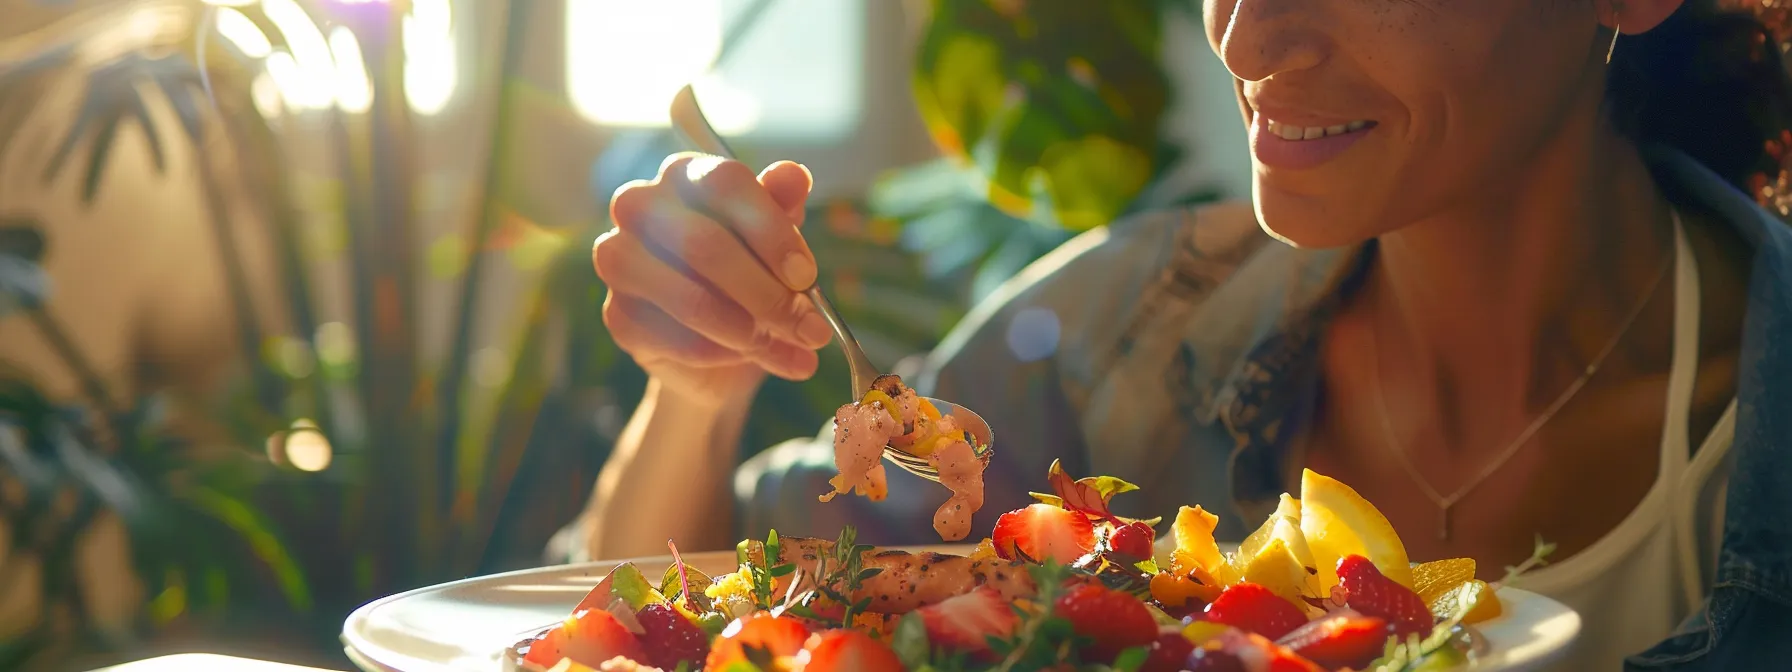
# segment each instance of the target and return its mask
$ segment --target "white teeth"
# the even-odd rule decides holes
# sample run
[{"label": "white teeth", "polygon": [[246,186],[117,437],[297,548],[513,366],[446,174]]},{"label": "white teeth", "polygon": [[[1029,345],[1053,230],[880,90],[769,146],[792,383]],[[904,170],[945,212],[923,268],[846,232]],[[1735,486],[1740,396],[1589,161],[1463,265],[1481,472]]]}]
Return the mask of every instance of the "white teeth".
[{"label": "white teeth", "polygon": [[1267,122],[1268,130],[1271,134],[1286,140],[1294,141],[1319,139],[1325,137],[1339,135],[1360,130],[1368,126],[1369,122],[1365,120],[1352,121],[1346,124],[1337,125],[1326,127],[1302,127],[1285,124],[1271,120]]}]

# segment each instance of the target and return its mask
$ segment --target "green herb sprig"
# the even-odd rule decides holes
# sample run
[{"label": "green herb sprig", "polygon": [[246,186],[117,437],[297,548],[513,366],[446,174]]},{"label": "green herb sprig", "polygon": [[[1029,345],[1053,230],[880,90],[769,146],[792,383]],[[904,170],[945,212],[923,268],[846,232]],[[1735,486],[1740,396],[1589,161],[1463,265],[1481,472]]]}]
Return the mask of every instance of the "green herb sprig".
[{"label": "green herb sprig", "polygon": [[809,606],[820,596],[845,606],[838,623],[843,627],[850,627],[855,615],[866,612],[872,601],[868,595],[855,601],[851,598],[860,592],[863,582],[881,573],[883,568],[864,568],[863,555],[875,547],[856,543],[856,528],[845,526],[833,546],[830,554],[818,557],[814,573],[816,584],[813,589],[786,603],[785,609],[791,613],[830,624],[834,620],[820,615]]},{"label": "green herb sprig", "polygon": [[776,579],[790,574],[796,570],[795,564],[785,563],[775,564],[781,556],[781,547],[776,529],[770,531],[763,548],[763,557],[759,563],[746,562],[753,588],[753,595],[756,606],[761,609],[770,609],[775,604],[773,592]]},{"label": "green herb sprig", "polygon": [[1032,599],[1037,609],[1030,612],[1017,604],[1012,607],[1021,619],[1013,635],[1006,639],[990,637],[988,641],[992,650],[1003,659],[994,669],[998,672],[1011,672],[1015,670],[1037,670],[1070,660],[1077,638],[1069,621],[1053,614],[1052,606],[1064,591],[1064,583],[1079,572],[1068,566],[1048,562],[1027,567],[1037,591]]}]

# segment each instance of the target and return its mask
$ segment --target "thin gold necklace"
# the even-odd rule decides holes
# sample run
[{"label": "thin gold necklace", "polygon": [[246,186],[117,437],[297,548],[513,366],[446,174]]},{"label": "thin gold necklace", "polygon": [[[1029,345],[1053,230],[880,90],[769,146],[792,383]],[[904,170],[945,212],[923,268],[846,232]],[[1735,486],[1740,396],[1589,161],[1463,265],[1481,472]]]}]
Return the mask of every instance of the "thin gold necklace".
[{"label": "thin gold necklace", "polygon": [[[1648,289],[1612,338],[1585,368],[1583,373],[1547,408],[1541,413],[1493,460],[1485,465],[1467,482],[1447,497],[1439,493],[1424,477],[1412,463],[1396,437],[1386,405],[1379,359],[1379,329],[1372,326],[1373,338],[1371,352],[1376,401],[1387,444],[1397,461],[1423,493],[1440,510],[1438,540],[1449,541],[1451,533],[1451,509],[1462,499],[1512,459],[1549,420],[1590,381],[1606,359],[1616,348],[1650,303],[1677,258],[1676,246],[1672,246]],[[1681,225],[1678,212],[1671,212],[1677,237]]]}]

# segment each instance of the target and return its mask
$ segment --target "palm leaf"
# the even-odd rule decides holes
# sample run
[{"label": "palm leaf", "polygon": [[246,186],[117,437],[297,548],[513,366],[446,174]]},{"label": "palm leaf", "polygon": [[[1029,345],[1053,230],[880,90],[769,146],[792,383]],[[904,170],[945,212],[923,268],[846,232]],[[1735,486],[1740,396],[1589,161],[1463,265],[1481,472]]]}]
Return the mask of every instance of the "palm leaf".
[{"label": "palm leaf", "polygon": [[69,128],[42,172],[41,178],[46,184],[60,175],[84,140],[89,146],[81,194],[84,202],[92,202],[99,189],[112,145],[122,125],[133,122],[145,138],[153,165],[159,173],[167,168],[164,141],[150,115],[141,87],[149,86],[160,93],[175,112],[181,128],[190,142],[197,142],[200,135],[199,72],[189,60],[177,55],[153,57],[138,53],[131,53],[91,71],[86,80],[85,94]]},{"label": "palm leaf", "polygon": [[49,294],[48,276],[39,264],[44,252],[44,238],[34,222],[21,219],[0,219],[0,319],[17,310],[33,310],[43,305]]}]

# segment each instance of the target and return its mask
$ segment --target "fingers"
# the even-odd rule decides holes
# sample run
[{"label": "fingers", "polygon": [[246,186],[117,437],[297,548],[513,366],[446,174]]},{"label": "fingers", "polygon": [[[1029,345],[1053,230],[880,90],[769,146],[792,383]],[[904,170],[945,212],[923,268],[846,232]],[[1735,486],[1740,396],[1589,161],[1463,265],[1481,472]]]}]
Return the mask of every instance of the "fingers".
[{"label": "fingers", "polygon": [[[663,189],[641,189],[619,194],[613,202],[619,228],[625,233],[612,250],[612,266],[620,270],[634,268],[655,257],[671,265],[642,269],[639,277],[625,270],[619,273],[623,280],[653,285],[640,288],[620,288],[624,292],[650,298],[680,319],[682,306],[665,302],[650,293],[685,292],[694,278],[700,278],[738,305],[759,327],[777,337],[796,344],[819,347],[827,342],[831,332],[826,321],[794,292],[770,274],[743,242],[718,222],[685,206]],[[745,343],[733,340],[732,334],[706,332],[703,325],[691,325],[727,346],[745,347]],[[672,277],[686,273],[691,277]]]},{"label": "fingers", "polygon": [[600,278],[614,291],[646,300],[696,332],[724,346],[741,353],[753,353],[764,349],[772,338],[770,332],[760,329],[754,317],[741,307],[674,269],[649,251],[636,236],[625,234],[618,230],[605,233],[593,248],[594,265]]},{"label": "fingers", "polygon": [[693,158],[683,157],[672,161],[661,175],[662,183],[670,185],[686,203],[730,228],[763,263],[791,290],[805,290],[814,284],[817,274],[813,254],[797,229],[795,221],[744,163],[705,156]]},{"label": "fingers", "polygon": [[779,377],[800,380],[813,374],[817,361],[815,350],[831,340],[833,330],[800,292],[814,285],[817,272],[812,252],[798,230],[814,180],[806,168],[793,162],[778,162],[756,176],[742,163],[690,152],[668,156],[656,180],[632,182],[617,190],[609,205],[617,229],[601,236],[593,247],[593,265],[611,289],[603,314],[619,344],[641,361],[666,359],[693,366],[721,366],[750,362]]},{"label": "fingers", "polygon": [[603,321],[612,338],[620,348],[642,359],[664,357],[687,365],[706,368],[740,364],[748,361],[742,354],[720,345],[683,325],[646,301],[611,291],[603,306]]},{"label": "fingers", "polygon": [[758,179],[768,192],[772,199],[798,227],[803,223],[806,203],[813,186],[813,177],[806,167],[790,161],[781,161],[771,165],[761,172]]},{"label": "fingers", "polygon": [[[808,375],[801,370],[815,357],[809,350],[827,342],[828,329],[825,320],[797,295],[784,288],[758,267],[754,267],[757,283],[735,282],[731,294],[716,290],[714,284],[701,281],[672,266],[637,237],[625,230],[615,230],[602,235],[593,249],[593,266],[613,292],[648,303],[681,327],[717,345],[757,363],[770,372],[781,376]],[[731,296],[742,294],[767,315],[757,316]],[[758,284],[759,299],[748,293],[747,284]],[[806,357],[793,356],[795,352],[809,353]],[[746,255],[745,249],[738,249],[735,254]]]},{"label": "fingers", "polygon": [[603,321],[616,344],[646,366],[658,360],[669,360],[694,368],[709,368],[754,363],[773,375],[792,380],[804,380],[815,374],[819,360],[814,352],[775,340],[765,351],[752,359],[717,343],[694,331],[649,302],[612,291],[606,298],[603,308]]}]

